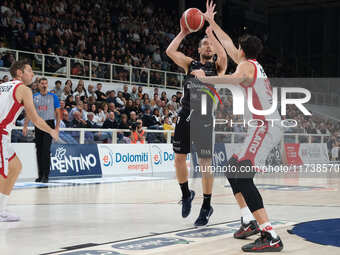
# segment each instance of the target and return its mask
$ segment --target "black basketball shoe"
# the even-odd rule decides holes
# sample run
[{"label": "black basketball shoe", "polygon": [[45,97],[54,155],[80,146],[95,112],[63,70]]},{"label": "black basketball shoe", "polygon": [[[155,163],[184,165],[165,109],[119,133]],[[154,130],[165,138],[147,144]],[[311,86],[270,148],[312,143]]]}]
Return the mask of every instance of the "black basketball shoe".
[{"label": "black basketball shoe", "polygon": [[265,231],[261,231],[261,237],[256,240],[254,242],[243,246],[242,249],[245,252],[280,252],[283,248],[283,244],[279,236],[276,239],[272,237],[270,233]]},{"label": "black basketball shoe", "polygon": [[182,200],[180,201],[182,204],[182,217],[185,218],[189,215],[191,210],[192,200],[193,200],[195,196],[195,192],[192,190],[190,190],[190,196],[187,198],[182,198]]},{"label": "black basketball shoe", "polygon": [[199,217],[197,219],[194,224],[196,227],[203,226],[207,225],[210,217],[213,213],[213,207],[210,206],[209,210],[202,207],[200,211]]},{"label": "black basketball shoe", "polygon": [[234,238],[237,239],[244,239],[248,237],[259,233],[260,232],[259,227],[256,221],[255,220],[251,221],[247,224],[246,225],[243,221],[243,217],[241,217],[241,225],[239,230],[234,233]]}]

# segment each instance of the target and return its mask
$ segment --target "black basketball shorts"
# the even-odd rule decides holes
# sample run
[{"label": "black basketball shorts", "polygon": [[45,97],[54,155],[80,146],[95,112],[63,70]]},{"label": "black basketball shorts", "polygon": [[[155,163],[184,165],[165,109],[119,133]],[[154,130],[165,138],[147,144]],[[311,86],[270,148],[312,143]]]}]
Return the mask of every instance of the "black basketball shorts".
[{"label": "black basketball shorts", "polygon": [[214,140],[213,133],[213,120],[212,116],[203,116],[193,110],[189,111],[187,110],[182,110],[179,114],[175,129],[174,140],[173,145],[173,149],[175,153],[185,154],[190,153],[193,149],[193,151],[198,153],[198,157],[203,158],[207,158],[212,157],[213,151]]}]

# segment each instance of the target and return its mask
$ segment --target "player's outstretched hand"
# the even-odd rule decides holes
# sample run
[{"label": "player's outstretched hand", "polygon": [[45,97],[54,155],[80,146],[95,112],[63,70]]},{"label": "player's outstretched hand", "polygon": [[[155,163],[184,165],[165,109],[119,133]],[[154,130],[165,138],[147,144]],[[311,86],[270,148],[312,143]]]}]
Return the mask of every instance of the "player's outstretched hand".
[{"label": "player's outstretched hand", "polygon": [[206,20],[210,23],[211,22],[214,20],[214,15],[215,17],[216,12],[214,12],[214,11],[216,4],[214,4],[212,0],[207,0],[206,3],[206,11],[203,15],[205,19]]},{"label": "player's outstretched hand", "polygon": [[195,76],[197,78],[205,77],[205,72],[201,69],[197,70],[195,70],[190,73]]}]

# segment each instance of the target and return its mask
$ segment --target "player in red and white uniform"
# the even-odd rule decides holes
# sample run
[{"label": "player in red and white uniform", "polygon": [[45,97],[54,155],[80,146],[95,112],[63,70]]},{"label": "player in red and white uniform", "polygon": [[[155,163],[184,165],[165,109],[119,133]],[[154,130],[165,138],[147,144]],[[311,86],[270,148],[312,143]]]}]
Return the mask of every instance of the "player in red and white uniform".
[{"label": "player in red and white uniform", "polygon": [[[250,112],[247,105],[248,97],[246,97],[246,104],[244,117],[246,121],[253,119],[259,120],[253,123],[254,127],[248,126],[247,136],[241,149],[230,158],[229,164],[240,170],[235,174],[227,174],[228,179],[232,188],[235,197],[241,209],[242,220],[241,229],[234,234],[235,238],[243,239],[258,232],[257,222],[260,225],[261,237],[254,242],[243,246],[242,250],[246,252],[280,252],[283,248],[283,244],[280,238],[273,229],[267,215],[262,198],[258,190],[253,181],[255,171],[249,172],[240,172],[246,168],[250,169],[264,166],[265,160],[269,153],[279,142],[282,136],[281,128],[274,123],[280,123],[280,121],[272,122],[268,119],[275,119],[280,120],[281,118],[277,111],[269,115],[255,115]],[[258,110],[266,110],[270,108],[272,104],[272,98],[271,87],[262,66],[255,60],[262,50],[262,43],[260,39],[255,36],[246,35],[239,38],[239,46],[237,49],[231,39],[214,21],[214,6],[210,4],[210,7],[204,15],[221,43],[226,50],[228,54],[238,65],[236,70],[233,74],[213,77],[205,77],[203,70],[192,72],[203,82],[214,84],[230,84],[243,87],[245,93],[252,93],[252,99],[254,108]]]},{"label": "player in red and white uniform", "polygon": [[21,162],[15,153],[10,143],[9,131],[22,111],[24,108],[27,115],[36,126],[48,133],[55,139],[58,140],[58,132],[48,126],[43,119],[39,117],[34,107],[31,89],[26,86],[31,84],[34,74],[30,65],[24,61],[18,61],[13,63],[10,69],[10,72],[14,80],[0,84],[0,222],[19,221],[19,217],[9,213],[6,209],[9,196],[22,168]]},{"label": "player in red and white uniform", "polygon": [[[245,105],[244,109],[245,111],[244,116],[245,123],[251,123],[248,127],[247,135],[242,146],[239,151],[232,156],[240,161],[247,159],[250,160],[253,166],[257,166],[260,168],[265,165],[266,158],[272,149],[280,142],[282,135],[282,129],[280,124],[281,117],[277,109],[272,114],[266,115],[257,115],[252,113],[249,109],[247,100],[245,100]],[[247,68],[255,70],[251,85],[247,85],[240,83],[244,90],[245,98],[248,98],[248,93],[252,92],[252,103],[255,109],[262,110],[270,109],[273,103],[272,100],[272,88],[262,66],[254,59],[247,59]],[[247,39],[251,38],[249,35]]]}]

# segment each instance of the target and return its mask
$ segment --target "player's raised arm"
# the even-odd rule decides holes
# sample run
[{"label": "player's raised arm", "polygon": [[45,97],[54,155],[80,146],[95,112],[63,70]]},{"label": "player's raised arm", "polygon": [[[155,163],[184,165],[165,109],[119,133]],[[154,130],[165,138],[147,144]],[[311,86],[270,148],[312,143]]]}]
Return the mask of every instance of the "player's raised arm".
[{"label": "player's raised arm", "polygon": [[23,103],[27,117],[32,121],[34,125],[43,131],[47,132],[48,133],[56,140],[58,140],[58,132],[53,129],[40,117],[39,116],[36,111],[33,102],[33,98],[32,94],[31,89],[25,86],[19,86],[17,90],[15,95],[18,101]]},{"label": "player's raised arm", "polygon": [[217,59],[216,62],[218,75],[224,75],[226,71],[227,67],[227,55],[224,48],[222,46],[213,33],[211,28],[210,26],[206,29],[206,33],[208,37],[208,38],[211,42],[214,49],[217,55]]},{"label": "player's raised arm", "polygon": [[189,72],[188,71],[188,68],[193,59],[183,54],[182,52],[178,51],[179,46],[187,34],[189,34],[188,30],[187,32],[181,25],[181,30],[179,34],[175,37],[168,47],[166,51],[166,53],[176,64],[184,69],[185,73]]},{"label": "player's raised arm", "polygon": [[214,16],[216,12],[214,12],[215,4],[211,1],[209,4],[209,0],[207,0],[206,5],[207,11],[203,14],[205,18],[209,23],[212,29],[215,33],[220,42],[227,52],[230,57],[232,58],[235,63],[239,64],[238,51],[229,35],[223,31],[219,25],[214,21]]}]

